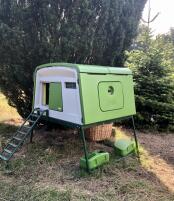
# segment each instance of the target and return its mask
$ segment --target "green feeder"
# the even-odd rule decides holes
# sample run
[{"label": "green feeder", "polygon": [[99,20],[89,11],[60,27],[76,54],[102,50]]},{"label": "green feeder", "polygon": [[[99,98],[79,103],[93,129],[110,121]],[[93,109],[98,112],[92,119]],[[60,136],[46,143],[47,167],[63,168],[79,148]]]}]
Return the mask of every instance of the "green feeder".
[{"label": "green feeder", "polygon": [[[88,155],[88,160],[89,170],[95,169],[96,168],[108,162],[109,162],[109,154],[108,152],[100,151],[96,151],[92,152],[92,153]],[[87,169],[87,165],[85,157],[81,157],[80,160],[80,167],[86,169]]]},{"label": "green feeder", "polygon": [[115,151],[117,155],[122,156],[126,156],[131,153],[135,151],[136,148],[135,143],[134,141],[127,139],[119,139],[121,140],[117,140],[114,144]]}]

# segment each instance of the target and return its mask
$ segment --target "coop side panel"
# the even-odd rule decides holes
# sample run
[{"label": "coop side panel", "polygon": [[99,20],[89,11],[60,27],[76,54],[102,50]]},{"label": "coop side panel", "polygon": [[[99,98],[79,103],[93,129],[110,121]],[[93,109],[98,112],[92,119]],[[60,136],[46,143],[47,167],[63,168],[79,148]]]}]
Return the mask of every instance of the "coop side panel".
[{"label": "coop side panel", "polygon": [[[127,75],[105,74],[94,74],[80,73],[80,80],[81,100],[83,107],[83,120],[84,124],[88,124],[105,121],[118,118],[126,117],[132,115],[136,113],[134,96],[133,83],[132,75]],[[124,100],[119,100],[118,103],[122,101],[123,102],[121,107],[119,106],[114,109],[110,110],[102,111],[101,107],[101,103],[99,95],[99,85],[101,82],[105,82],[111,83],[109,82],[120,83],[122,86],[122,92],[119,92],[120,94],[123,93],[123,97],[119,97],[123,99]],[[104,100],[105,104],[108,100]],[[110,108],[109,105],[108,108]]]}]

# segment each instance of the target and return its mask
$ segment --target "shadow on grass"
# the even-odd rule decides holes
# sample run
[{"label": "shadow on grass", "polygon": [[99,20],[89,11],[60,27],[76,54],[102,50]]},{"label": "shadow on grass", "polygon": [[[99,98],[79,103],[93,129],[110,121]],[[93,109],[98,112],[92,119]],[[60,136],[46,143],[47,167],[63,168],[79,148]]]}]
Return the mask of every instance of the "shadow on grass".
[{"label": "shadow on grass", "polygon": [[4,123],[0,123],[0,137],[5,137],[6,139],[12,136],[12,135],[18,128],[18,126],[8,124]]}]

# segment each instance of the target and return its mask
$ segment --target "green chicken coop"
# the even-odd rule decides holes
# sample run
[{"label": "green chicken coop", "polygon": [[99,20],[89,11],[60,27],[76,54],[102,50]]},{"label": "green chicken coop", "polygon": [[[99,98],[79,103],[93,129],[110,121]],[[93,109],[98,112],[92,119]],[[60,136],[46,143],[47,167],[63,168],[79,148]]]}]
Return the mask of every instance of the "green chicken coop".
[{"label": "green chicken coop", "polygon": [[133,86],[132,73],[130,69],[126,68],[105,67],[88,65],[84,65],[60,63],[55,63],[51,64],[47,64],[37,67],[34,76],[35,87],[34,88],[34,96],[33,107],[43,110],[49,110],[49,120],[59,121],[63,121],[78,125],[88,125],[105,122],[124,117],[128,117],[135,114],[135,104]]},{"label": "green chicken coop", "polygon": [[[33,110],[23,124],[15,134],[10,145],[8,144],[1,154],[0,158],[7,161],[11,158],[18,148],[23,142],[28,135],[32,138],[32,132],[35,126],[41,119],[54,122],[72,127],[78,128],[82,137],[87,165],[88,168],[88,156],[84,133],[84,129],[91,126],[103,124],[125,118],[132,118],[136,114],[134,94],[132,73],[130,69],[126,68],[89,65],[62,63],[49,63],[37,67],[34,74],[33,108]],[[18,136],[23,133],[23,138]],[[134,131],[135,139],[137,143],[135,131]]]}]

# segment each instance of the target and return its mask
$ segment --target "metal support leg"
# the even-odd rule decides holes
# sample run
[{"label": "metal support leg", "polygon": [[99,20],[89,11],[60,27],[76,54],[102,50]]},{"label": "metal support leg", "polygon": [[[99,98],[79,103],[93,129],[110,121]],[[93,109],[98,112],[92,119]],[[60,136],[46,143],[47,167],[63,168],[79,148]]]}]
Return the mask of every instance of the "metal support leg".
[{"label": "metal support leg", "polygon": [[133,129],[134,137],[136,145],[137,155],[140,160],[140,158],[139,149],[137,137],[135,127],[134,117],[132,115],[132,121]]},{"label": "metal support leg", "polygon": [[87,148],[86,143],[84,132],[84,128],[82,127],[80,127],[80,134],[83,142],[83,146],[85,155],[86,165],[88,173],[90,173],[89,165],[88,156]]},{"label": "metal support leg", "polygon": [[6,161],[5,164],[5,168],[8,172],[10,168],[9,164],[9,161]]},{"label": "metal support leg", "polygon": [[5,169],[4,169],[6,174],[11,174],[12,173],[12,169],[9,161],[6,161],[5,164]]},{"label": "metal support leg", "polygon": [[30,134],[30,143],[34,142],[33,141],[33,128]]}]

